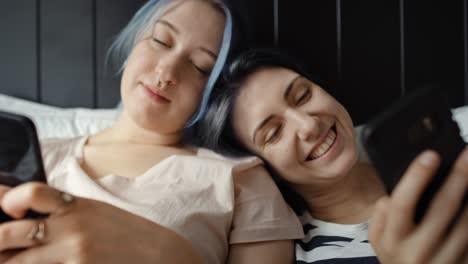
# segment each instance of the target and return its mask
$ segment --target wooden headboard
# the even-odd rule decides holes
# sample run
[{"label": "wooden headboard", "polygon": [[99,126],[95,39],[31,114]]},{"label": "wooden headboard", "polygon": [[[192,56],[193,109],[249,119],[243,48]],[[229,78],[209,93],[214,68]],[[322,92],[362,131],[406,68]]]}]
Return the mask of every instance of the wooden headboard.
[{"label": "wooden headboard", "polygon": [[[448,90],[453,108],[468,103],[468,0],[398,0],[391,1],[357,0],[348,1],[342,0],[230,0],[247,22],[253,46],[276,46],[288,51],[305,62],[309,70],[320,76],[321,81],[349,110],[356,123],[361,123],[408,91],[423,84],[439,84]],[[119,101],[119,78],[110,70],[106,70],[104,62],[106,51],[113,37],[145,0],[16,0],[12,1],[0,1],[0,75],[1,79],[0,92],[30,100],[63,107],[113,107]]]}]

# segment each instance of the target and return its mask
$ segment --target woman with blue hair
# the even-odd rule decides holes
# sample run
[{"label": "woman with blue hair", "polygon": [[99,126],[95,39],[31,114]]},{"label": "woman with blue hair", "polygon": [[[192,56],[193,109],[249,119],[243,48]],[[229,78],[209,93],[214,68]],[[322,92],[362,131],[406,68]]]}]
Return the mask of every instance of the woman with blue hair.
[{"label": "woman with blue hair", "polygon": [[[293,239],[303,237],[303,232],[298,220],[256,158],[233,160],[223,158],[209,151],[188,145],[184,141],[191,127],[203,116],[210,93],[228,56],[232,35],[232,19],[229,9],[219,0],[176,0],[172,1],[150,1],[140,9],[112,46],[111,54],[122,61],[122,78],[121,83],[122,111],[116,123],[110,128],[88,137],[46,140],[43,145],[43,156],[49,185],[32,183],[13,188],[1,187],[0,198],[2,211],[17,219],[0,225],[0,252],[5,263],[199,263],[290,263],[292,259]],[[29,208],[49,216],[40,220],[21,219]]]}]

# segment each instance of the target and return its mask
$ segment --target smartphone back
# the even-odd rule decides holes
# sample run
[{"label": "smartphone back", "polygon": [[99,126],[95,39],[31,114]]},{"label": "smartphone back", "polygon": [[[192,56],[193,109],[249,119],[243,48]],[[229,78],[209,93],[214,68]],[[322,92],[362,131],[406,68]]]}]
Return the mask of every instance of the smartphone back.
[{"label": "smartphone back", "polygon": [[[39,143],[35,127],[33,123],[29,118],[19,115],[0,111],[0,184],[11,186],[15,186],[26,182],[33,181],[46,182],[45,172],[44,171]],[[0,210],[0,222],[11,219]]]},{"label": "smartphone back", "polygon": [[422,218],[433,196],[444,181],[453,163],[466,145],[460,135],[460,130],[457,123],[453,120],[448,101],[443,91],[433,88],[425,88],[416,91],[406,96],[373,119],[364,127],[362,132],[363,144],[367,151],[371,160],[379,173],[388,191],[391,192],[415,157],[423,151],[429,149],[437,151],[442,158],[441,165],[437,173],[423,194],[417,208],[415,220],[417,223]]}]

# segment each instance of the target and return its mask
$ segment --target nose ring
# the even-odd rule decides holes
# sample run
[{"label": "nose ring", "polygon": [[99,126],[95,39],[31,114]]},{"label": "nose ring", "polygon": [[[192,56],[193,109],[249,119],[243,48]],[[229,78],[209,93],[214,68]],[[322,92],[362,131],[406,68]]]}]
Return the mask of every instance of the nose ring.
[{"label": "nose ring", "polygon": [[162,86],[162,82],[159,75],[158,75],[156,79],[157,81],[157,86],[161,87]]}]

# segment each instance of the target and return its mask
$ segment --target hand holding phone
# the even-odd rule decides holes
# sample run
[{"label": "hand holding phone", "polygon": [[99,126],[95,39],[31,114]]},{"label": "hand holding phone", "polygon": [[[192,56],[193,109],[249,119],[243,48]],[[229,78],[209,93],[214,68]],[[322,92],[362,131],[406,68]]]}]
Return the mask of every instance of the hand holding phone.
[{"label": "hand holding phone", "polygon": [[[386,111],[381,113],[367,124],[362,131],[363,144],[390,194],[408,167],[418,154],[428,149],[436,150],[441,157],[441,164],[436,174],[420,198],[415,214],[415,222],[420,222],[435,194],[444,182],[454,162],[466,145],[460,135],[460,131],[456,122],[452,120],[452,116],[448,102],[442,91],[434,88],[423,88],[403,98],[392,106]],[[463,202],[465,206],[468,198],[468,191]]]},{"label": "hand holding phone", "polygon": [[[24,116],[0,111],[0,184],[13,187],[23,183],[33,181],[46,182],[45,172],[43,166],[39,142],[34,124],[30,119]],[[12,219],[0,210],[0,223]],[[30,212],[26,217],[34,217],[39,215]]]},{"label": "hand holding phone", "polygon": [[[435,195],[423,219],[415,226],[413,219],[413,212],[422,193],[431,179],[440,162],[440,156],[433,151],[426,151],[420,154],[410,165],[390,196],[383,196],[376,204],[369,227],[368,237],[381,263],[397,263],[401,264],[426,263],[468,263],[468,241],[467,237],[468,207],[460,208],[465,193],[468,187],[468,150],[466,149],[458,157],[444,183]],[[462,212],[457,217],[457,212]]]}]

